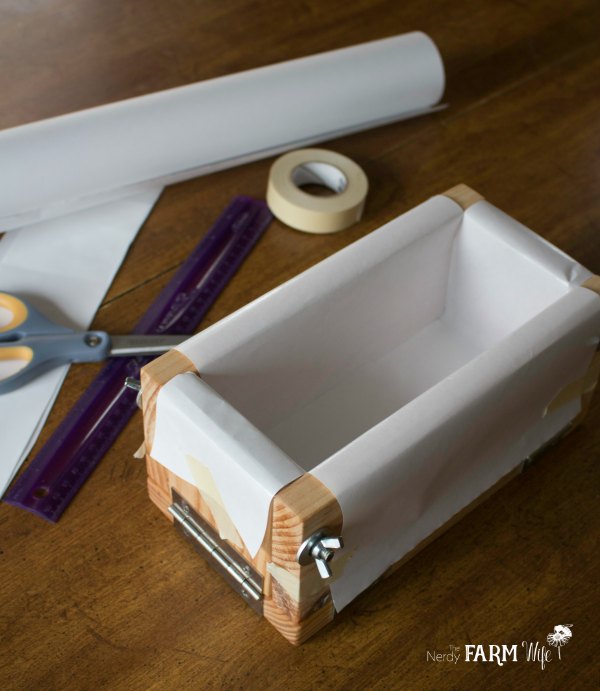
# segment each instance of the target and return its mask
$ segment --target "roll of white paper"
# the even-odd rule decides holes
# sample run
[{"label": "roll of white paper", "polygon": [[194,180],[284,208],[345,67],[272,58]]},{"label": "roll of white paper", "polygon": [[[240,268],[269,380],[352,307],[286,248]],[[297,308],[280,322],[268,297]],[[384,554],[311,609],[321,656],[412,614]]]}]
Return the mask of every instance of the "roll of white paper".
[{"label": "roll of white paper", "polygon": [[352,132],[399,120],[428,110],[441,99],[444,86],[444,66],[434,42],[420,31],[218,78],[25,125],[0,132],[0,230],[7,230],[124,196],[149,186],[163,185],[232,166]]}]

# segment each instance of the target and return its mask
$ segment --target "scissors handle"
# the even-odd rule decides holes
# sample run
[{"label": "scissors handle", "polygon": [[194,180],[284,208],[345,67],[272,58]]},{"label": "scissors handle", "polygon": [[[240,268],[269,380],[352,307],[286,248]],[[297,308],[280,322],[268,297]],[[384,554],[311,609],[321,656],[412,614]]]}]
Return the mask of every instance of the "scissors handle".
[{"label": "scissors handle", "polygon": [[59,365],[71,362],[82,362],[99,361],[108,357],[110,346],[110,338],[106,333],[94,331],[78,332],[50,320],[27,301],[16,295],[0,291],[0,307],[11,315],[10,320],[0,327],[0,361],[15,360],[25,364],[17,372],[0,380],[0,394],[8,393],[22,386],[30,380]]},{"label": "scissors handle", "polygon": [[0,292],[0,307],[12,315],[8,322],[0,326],[0,342],[15,341],[26,336],[48,334],[72,333],[71,329],[56,323],[46,317],[27,301],[17,296],[4,292]]},{"label": "scissors handle", "polygon": [[20,360],[26,364],[14,374],[0,380],[0,395],[13,391],[46,372],[60,365],[72,362],[87,362],[102,361],[108,357],[110,350],[110,337],[104,332],[90,331],[43,335],[37,335],[21,338],[14,342],[0,343],[0,360]]},{"label": "scissors handle", "polygon": [[17,372],[8,377],[0,378],[0,394],[8,393],[22,386],[30,380],[59,365],[74,362],[90,362],[101,361],[114,356],[135,356],[161,353],[178,344],[188,336],[179,336],[148,335],[140,336],[116,336],[111,338],[106,332],[100,331],[77,332],[49,320],[28,302],[17,296],[0,292],[0,307],[12,314],[9,322],[0,327],[0,362],[10,360],[19,361],[24,364]]}]

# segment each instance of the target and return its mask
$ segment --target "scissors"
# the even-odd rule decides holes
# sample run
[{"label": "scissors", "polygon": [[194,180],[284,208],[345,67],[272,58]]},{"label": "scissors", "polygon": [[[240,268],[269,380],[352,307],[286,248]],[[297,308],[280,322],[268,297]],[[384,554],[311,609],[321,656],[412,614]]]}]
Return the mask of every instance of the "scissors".
[{"label": "scissors", "polygon": [[26,364],[15,373],[0,380],[0,395],[13,391],[46,371],[63,364],[74,362],[90,362],[101,361],[109,357],[149,355],[163,353],[190,337],[173,335],[140,335],[112,336],[102,331],[76,331],[51,321],[25,300],[15,295],[0,291],[0,307],[13,315],[8,324],[0,325],[0,361],[21,361]]}]

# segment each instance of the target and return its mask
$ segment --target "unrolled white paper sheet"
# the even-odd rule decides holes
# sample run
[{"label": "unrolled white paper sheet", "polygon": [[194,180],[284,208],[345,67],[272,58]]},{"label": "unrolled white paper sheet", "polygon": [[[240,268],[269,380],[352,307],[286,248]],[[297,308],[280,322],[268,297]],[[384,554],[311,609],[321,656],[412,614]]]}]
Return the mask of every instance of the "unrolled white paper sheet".
[{"label": "unrolled white paper sheet", "polygon": [[[39,224],[4,236],[0,243],[0,290],[17,294],[29,300],[49,317],[74,328],[87,329],[132,241],[160,195],[159,187],[117,201]],[[4,492],[33,445],[57,395],[69,367],[63,366],[48,372],[15,391],[0,397],[0,496]]]},{"label": "unrolled white paper sheet", "polygon": [[444,69],[438,50],[430,38],[419,31],[240,73],[86,110],[0,132],[0,229],[6,230],[127,195],[150,186],[162,185],[268,156],[284,151],[429,111],[441,98],[444,87]]},{"label": "unrolled white paper sheet", "polygon": [[[516,466],[531,452],[557,433],[579,412],[578,399],[548,414],[545,409],[559,391],[584,373],[598,344],[600,332],[600,299],[591,291],[578,287],[591,273],[487,202],[480,201],[465,212],[447,197],[435,197],[183,343],[179,349],[196,364],[205,382],[293,461],[319,478],[336,495],[343,511],[345,551],[333,561],[332,593],[336,609],[341,609],[412,548]],[[161,462],[172,468],[167,425],[154,440],[164,451]],[[195,441],[190,435],[177,441],[193,455]],[[277,490],[273,482],[258,511],[266,518],[268,496]],[[245,505],[240,524],[250,521],[256,506]],[[255,542],[266,528],[266,520],[256,527]],[[157,427],[164,412],[159,397],[157,408]],[[189,419],[200,413],[189,406],[184,410]]]}]

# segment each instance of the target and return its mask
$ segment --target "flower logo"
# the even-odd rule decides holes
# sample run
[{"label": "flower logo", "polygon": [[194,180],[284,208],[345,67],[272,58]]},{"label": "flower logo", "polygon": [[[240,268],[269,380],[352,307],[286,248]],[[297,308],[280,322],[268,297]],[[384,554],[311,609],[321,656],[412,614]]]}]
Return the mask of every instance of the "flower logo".
[{"label": "flower logo", "polygon": [[561,647],[568,643],[572,636],[571,627],[574,625],[570,624],[568,625],[558,625],[554,627],[554,631],[548,634],[547,640],[550,645],[557,647],[559,660],[561,657]]}]

